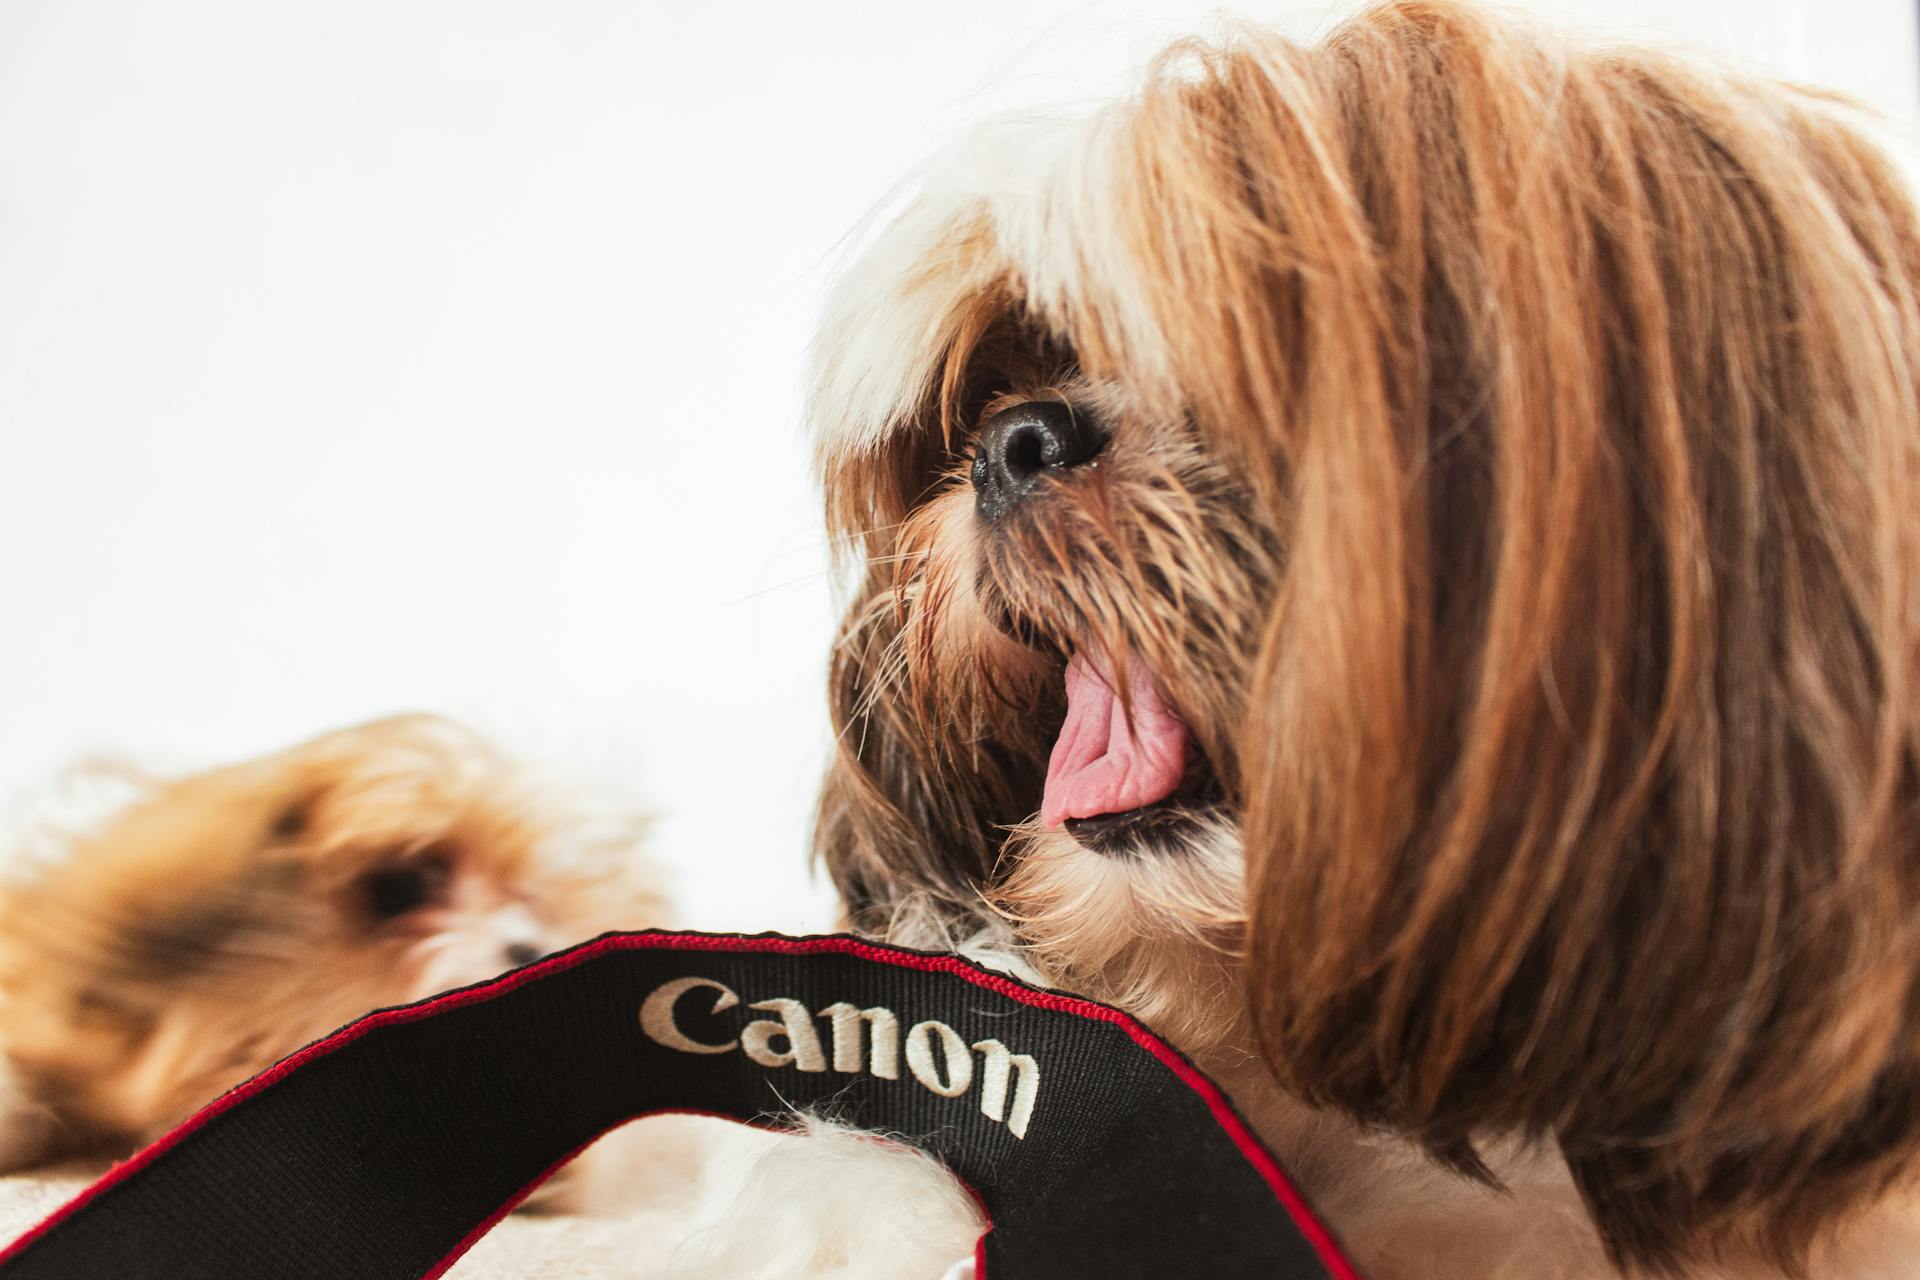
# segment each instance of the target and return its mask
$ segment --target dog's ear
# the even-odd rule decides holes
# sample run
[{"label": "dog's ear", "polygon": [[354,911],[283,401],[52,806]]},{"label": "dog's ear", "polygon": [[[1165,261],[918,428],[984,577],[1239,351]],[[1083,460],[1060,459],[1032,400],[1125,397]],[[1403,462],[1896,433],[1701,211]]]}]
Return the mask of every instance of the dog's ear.
[{"label": "dog's ear", "polygon": [[[1182,334],[1168,363],[1215,447],[1239,456],[1272,510],[1286,558],[1237,738],[1251,905],[1250,1008],[1272,1068],[1306,1097],[1416,1135],[1437,1155],[1471,1171],[1478,1138],[1517,1133],[1559,1143],[1616,1259],[1654,1269],[1738,1236],[1797,1260],[1822,1228],[1911,1170],[1920,1141],[1920,770],[1914,707],[1920,690],[1920,235],[1892,166],[1809,96],[1644,59],[1561,49],[1442,5],[1371,10],[1313,55],[1243,49],[1162,93],[1190,118],[1156,125],[1169,138],[1210,116],[1232,149],[1235,173],[1188,162],[1183,189],[1205,185],[1210,210],[1167,234],[1184,252],[1154,268],[1171,298],[1205,296],[1192,264],[1213,260],[1214,296],[1161,325]],[[1262,186],[1267,162],[1286,167],[1287,185]]]}]

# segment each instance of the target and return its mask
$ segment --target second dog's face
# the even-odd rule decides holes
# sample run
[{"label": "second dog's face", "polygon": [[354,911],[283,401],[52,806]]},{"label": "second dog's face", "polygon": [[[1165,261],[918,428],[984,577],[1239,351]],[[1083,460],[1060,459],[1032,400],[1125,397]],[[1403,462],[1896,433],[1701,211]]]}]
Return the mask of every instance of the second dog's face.
[{"label": "second dog's face", "polygon": [[447,721],[416,715],[338,732],[270,757],[148,786],[147,793],[0,897],[0,1059],[42,1114],[45,1149],[144,1139],[292,1050],[372,1009],[487,978],[605,929],[661,924],[666,901],[638,848],[639,823],[562,803],[477,736]]}]

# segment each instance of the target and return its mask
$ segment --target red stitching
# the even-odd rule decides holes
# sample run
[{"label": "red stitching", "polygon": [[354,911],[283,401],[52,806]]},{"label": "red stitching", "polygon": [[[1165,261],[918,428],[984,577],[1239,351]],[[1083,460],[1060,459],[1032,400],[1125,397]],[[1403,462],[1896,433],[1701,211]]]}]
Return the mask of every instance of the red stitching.
[{"label": "red stitching", "polygon": [[[888,947],[845,936],[791,937],[780,935],[748,936],[652,932],[609,935],[491,981],[410,1005],[374,1012],[302,1049],[211,1102],[161,1138],[114,1168],[0,1253],[2,1266],[92,1201],[147,1166],[210,1121],[310,1061],[333,1051],[380,1027],[411,1022],[447,1009],[489,1000],[548,974],[561,972],[612,950],[757,951],[797,955],[837,952],[902,967],[949,973],[1031,1006],[1065,1012],[1117,1025],[1204,1099],[1212,1116],[1263,1178],[1334,1280],[1364,1280],[1264,1145],[1255,1137],[1216,1085],[1123,1011],[1075,997],[1031,988],[955,956],[935,955]],[[439,1277],[486,1232],[590,1141],[547,1169],[463,1238],[424,1279]],[[979,1280],[986,1278],[984,1232],[974,1252]]]}]

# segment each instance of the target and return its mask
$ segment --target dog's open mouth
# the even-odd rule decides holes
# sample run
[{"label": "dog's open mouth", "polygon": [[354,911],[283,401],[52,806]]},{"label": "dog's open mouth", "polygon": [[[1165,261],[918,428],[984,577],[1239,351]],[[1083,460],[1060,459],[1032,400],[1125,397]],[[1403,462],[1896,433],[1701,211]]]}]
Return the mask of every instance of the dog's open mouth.
[{"label": "dog's open mouth", "polygon": [[1191,748],[1187,725],[1155,688],[1151,675],[1139,661],[1128,663],[1128,715],[1107,664],[1080,652],[1071,658],[1065,672],[1067,711],[1048,763],[1041,809],[1041,825],[1051,828],[1067,825],[1098,827],[1115,826],[1164,802],[1180,788],[1189,771]]}]

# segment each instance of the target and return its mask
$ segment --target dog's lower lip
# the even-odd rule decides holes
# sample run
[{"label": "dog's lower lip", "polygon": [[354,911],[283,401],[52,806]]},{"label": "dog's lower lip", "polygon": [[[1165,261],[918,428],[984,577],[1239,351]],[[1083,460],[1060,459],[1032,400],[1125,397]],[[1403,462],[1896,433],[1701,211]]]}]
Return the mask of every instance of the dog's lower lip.
[{"label": "dog's lower lip", "polygon": [[1144,828],[1152,828],[1176,820],[1176,808],[1164,802],[1118,812],[1066,819],[1062,825],[1065,832],[1084,848],[1098,854],[1109,853],[1128,833]]},{"label": "dog's lower lip", "polygon": [[1078,839],[1084,836],[1098,838],[1130,825],[1149,814],[1152,807],[1136,808],[1120,812],[1066,819],[1063,825],[1069,834]]},{"label": "dog's lower lip", "polygon": [[1205,813],[1218,811],[1225,802],[1221,788],[1203,758],[1196,754],[1190,762],[1187,777],[1176,791],[1165,800],[1127,810],[1065,819],[1061,826],[1065,833],[1090,852],[1103,855],[1127,854],[1154,843],[1152,836],[1176,833]]}]

